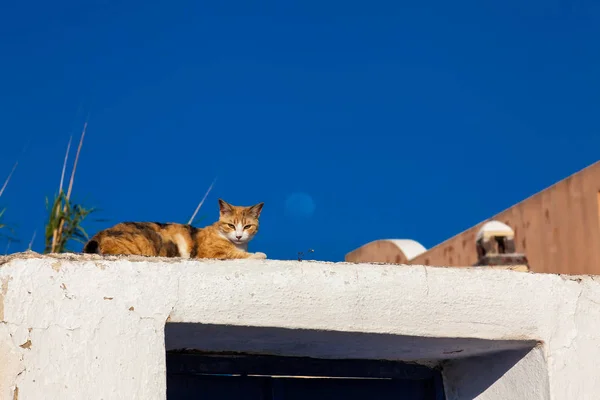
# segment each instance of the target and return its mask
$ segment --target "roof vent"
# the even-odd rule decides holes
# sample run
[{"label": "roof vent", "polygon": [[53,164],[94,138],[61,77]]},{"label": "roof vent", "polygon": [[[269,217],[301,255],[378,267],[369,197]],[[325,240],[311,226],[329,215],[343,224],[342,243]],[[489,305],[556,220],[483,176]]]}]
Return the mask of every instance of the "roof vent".
[{"label": "roof vent", "polygon": [[483,224],[476,237],[476,244],[478,259],[477,266],[528,265],[526,255],[515,252],[514,231],[507,225],[498,221],[493,220]]}]

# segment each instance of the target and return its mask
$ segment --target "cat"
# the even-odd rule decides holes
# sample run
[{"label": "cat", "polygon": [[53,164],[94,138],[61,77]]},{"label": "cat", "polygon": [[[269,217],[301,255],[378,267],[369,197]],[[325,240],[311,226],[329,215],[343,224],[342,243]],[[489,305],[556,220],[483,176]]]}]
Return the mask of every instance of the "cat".
[{"label": "cat", "polygon": [[83,252],[107,255],[135,255],[169,257],[227,259],[266,259],[266,254],[259,252],[253,253],[247,252],[248,244],[258,232],[259,224],[259,219],[264,203],[246,207],[242,206],[234,206],[218,198],[220,213],[219,220],[213,224],[202,228],[196,228],[189,225],[174,223],[142,222],[124,222],[96,233],[84,246]]}]

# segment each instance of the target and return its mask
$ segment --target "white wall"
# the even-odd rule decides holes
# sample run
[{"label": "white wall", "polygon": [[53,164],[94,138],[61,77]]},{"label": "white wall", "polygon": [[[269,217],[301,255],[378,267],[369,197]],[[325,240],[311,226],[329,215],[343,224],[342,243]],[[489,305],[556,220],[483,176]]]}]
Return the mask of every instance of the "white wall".
[{"label": "white wall", "polygon": [[434,363],[442,359],[448,399],[598,399],[600,388],[596,363],[600,355],[600,285],[591,277],[574,277],[469,268],[458,269],[412,266],[248,260],[206,262],[134,258],[104,260],[96,256],[75,256],[49,257],[22,255],[0,260],[0,399],[11,399],[17,387],[20,399],[165,399],[165,322],[196,322],[194,335],[171,329],[166,345],[169,349],[188,346],[211,350],[233,350],[319,357],[385,358]]}]

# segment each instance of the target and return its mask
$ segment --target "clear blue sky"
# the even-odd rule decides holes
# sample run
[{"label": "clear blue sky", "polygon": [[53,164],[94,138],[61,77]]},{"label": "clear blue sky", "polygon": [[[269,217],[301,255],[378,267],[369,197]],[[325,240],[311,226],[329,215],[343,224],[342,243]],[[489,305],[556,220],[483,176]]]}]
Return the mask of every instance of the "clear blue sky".
[{"label": "clear blue sky", "polygon": [[[77,136],[88,113],[89,127],[74,186],[75,200],[101,208],[97,216],[110,221],[86,224],[90,233],[123,220],[186,222],[214,177],[219,178],[201,213],[208,223],[217,219],[217,197],[242,205],[265,201],[260,232],[250,250],[266,252],[270,258],[289,259],[311,247],[314,259],[342,260],[345,253],[369,241],[384,238],[412,238],[430,247],[600,159],[600,2],[589,0],[555,2],[510,0],[499,2],[467,1],[261,1],[37,1],[5,2],[0,7],[0,175],[2,182],[17,159],[20,164],[0,203],[22,242],[11,245],[10,251],[24,250],[37,228],[34,250],[43,250],[44,199],[57,191],[65,148],[71,133]],[[310,194],[315,203],[314,213],[302,215],[286,206],[286,198],[297,192]]]}]

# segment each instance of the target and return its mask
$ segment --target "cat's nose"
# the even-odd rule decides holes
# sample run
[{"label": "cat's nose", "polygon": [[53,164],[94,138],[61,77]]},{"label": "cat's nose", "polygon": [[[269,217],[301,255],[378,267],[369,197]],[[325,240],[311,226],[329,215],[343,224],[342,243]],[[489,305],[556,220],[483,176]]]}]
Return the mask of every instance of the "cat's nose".
[{"label": "cat's nose", "polygon": [[236,236],[236,237],[238,240],[242,238],[242,236]]}]

